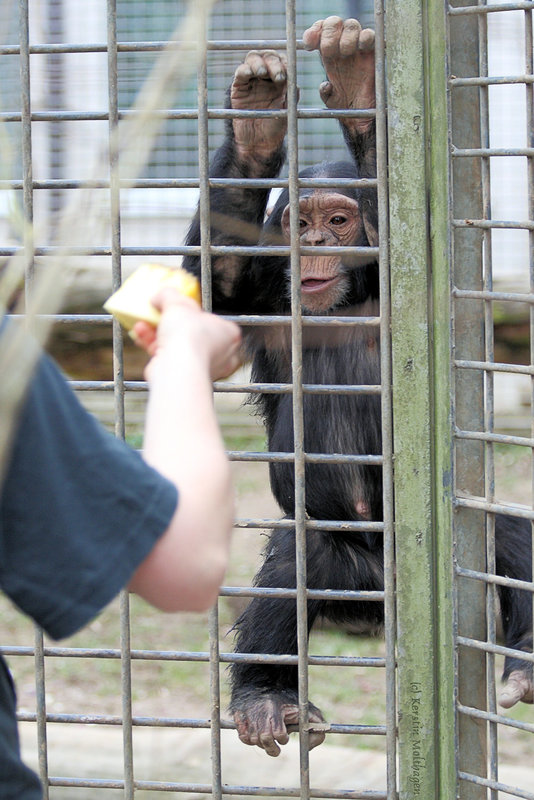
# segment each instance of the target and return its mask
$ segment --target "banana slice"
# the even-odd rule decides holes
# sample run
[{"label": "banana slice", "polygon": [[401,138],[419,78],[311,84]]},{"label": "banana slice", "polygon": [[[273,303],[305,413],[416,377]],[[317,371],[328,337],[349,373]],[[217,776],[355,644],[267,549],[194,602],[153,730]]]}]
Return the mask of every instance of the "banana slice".
[{"label": "banana slice", "polygon": [[150,301],[160,289],[166,286],[174,287],[183,294],[201,304],[201,294],[199,281],[191,274],[181,268],[170,268],[157,264],[142,264],[124,282],[120,288],[104,303],[104,309],[118,320],[125,329],[131,330],[135,323],[141,319],[156,327],[159,323],[161,313],[154,307]]}]

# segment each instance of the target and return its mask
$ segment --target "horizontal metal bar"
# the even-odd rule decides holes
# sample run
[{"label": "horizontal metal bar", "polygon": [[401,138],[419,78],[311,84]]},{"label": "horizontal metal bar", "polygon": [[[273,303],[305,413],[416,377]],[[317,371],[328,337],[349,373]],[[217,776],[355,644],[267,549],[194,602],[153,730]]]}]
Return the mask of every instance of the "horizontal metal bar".
[{"label": "horizontal metal bar", "polygon": [[495,503],[491,503],[481,498],[462,496],[458,495],[453,499],[453,503],[456,507],[473,508],[479,510],[486,511],[495,514],[502,514],[513,517],[525,519],[534,520],[534,510],[521,506]]},{"label": "horizontal metal bar", "polygon": [[[209,663],[210,657],[209,652],[164,651],[130,650],[131,660],[148,661],[183,662]],[[377,657],[343,656],[316,656],[310,655],[307,663],[311,666],[360,667],[365,668],[385,668],[385,659]],[[114,660],[120,660],[122,656],[120,649],[77,648],[59,647],[44,647],[44,657],[105,659]],[[252,663],[294,665],[298,663],[298,656],[289,654],[222,653],[220,657],[221,663]],[[9,657],[34,656],[34,647],[10,646],[0,646],[0,653]]]},{"label": "horizontal metal bar", "polygon": [[[310,316],[302,317],[302,327],[353,327],[357,326],[370,327],[380,327],[380,317],[372,316],[367,317],[347,316]],[[237,323],[242,326],[268,326],[273,324],[290,327],[293,319],[287,315],[246,315],[220,315],[227,319]],[[42,314],[36,315],[36,319],[45,321],[62,323],[66,324],[83,322],[112,323],[113,316],[108,314],[60,314],[50,315]],[[245,385],[250,387],[291,386],[293,384],[265,384],[255,383]],[[9,314],[5,316],[11,320],[24,322],[26,316],[17,314]],[[360,386],[380,389],[380,385],[364,384]],[[321,386],[317,384],[306,384],[310,386]]]},{"label": "horizontal metal bar", "polygon": [[456,573],[459,576],[482,581],[482,582],[505,586],[512,588],[524,590],[534,593],[534,583],[504,576],[490,574],[457,566]]},{"label": "horizontal metal bar", "polygon": [[[31,112],[31,122],[108,121],[109,115],[107,111],[44,110]],[[287,109],[262,110],[216,108],[207,110],[208,119],[218,120],[233,119],[282,119],[287,118]],[[304,119],[351,119],[360,118],[367,119],[376,117],[375,109],[332,109],[310,108],[297,111],[297,117]],[[163,120],[198,120],[199,116],[198,110],[193,108],[183,109],[154,109],[150,112],[152,117]],[[0,111],[0,121],[17,123],[23,121],[20,112]],[[119,109],[117,117],[121,120],[135,118],[145,112],[129,109]]]},{"label": "horizontal metal bar", "polygon": [[485,14],[502,11],[523,10],[530,10],[534,9],[534,2],[531,0],[525,0],[522,2],[498,3],[487,6],[471,6],[453,7],[449,4],[446,12],[451,16],[455,16],[475,14]]},{"label": "horizontal metal bar", "polygon": [[464,299],[483,300],[522,302],[530,304],[534,304],[534,293],[528,293],[493,291],[481,290],[483,291],[459,289],[453,286],[452,293],[454,298]]},{"label": "horizontal metal bar", "polygon": [[503,85],[516,84],[530,84],[534,83],[534,75],[524,74],[522,75],[491,77],[482,76],[463,78],[451,78],[448,85],[452,87],[479,86]]},{"label": "horizontal metal bar", "polygon": [[[29,49],[30,55],[48,54],[85,53],[107,53],[109,44],[100,42],[92,43],[39,43],[31,45]],[[285,50],[287,43],[287,39],[256,39],[226,40],[209,40],[206,44],[208,50],[220,51],[258,49],[280,49]],[[178,49],[190,47],[190,43],[181,41],[171,42],[167,40],[156,40],[152,41],[117,42],[117,52],[157,52],[167,49]],[[18,55],[20,51],[19,45],[2,45],[0,49],[0,55]],[[302,40],[296,40],[297,49],[305,49]]]},{"label": "horizontal metal bar", "polygon": [[[293,797],[301,797],[301,788],[253,786],[238,786],[222,784],[222,795]],[[134,785],[137,790],[175,792],[198,794],[213,794],[213,784],[179,783],[175,782],[169,783],[140,780],[135,780]],[[308,797],[324,798],[328,800],[387,800],[387,793],[373,790],[364,790],[360,791],[352,789],[341,790],[311,789]],[[125,784],[122,780],[94,779],[81,779],[50,776],[48,780],[49,786],[61,787],[100,788],[123,789]]]},{"label": "horizontal metal bar", "polygon": [[[292,384],[236,384],[220,382],[215,382],[214,387],[216,392],[227,393],[274,394],[290,394],[292,390]],[[305,384],[302,391],[306,394],[341,394],[352,395],[356,394],[373,395],[380,395],[381,387],[374,385],[337,385]],[[74,391],[113,391],[115,385],[113,381],[84,381],[70,380],[69,384]],[[148,391],[148,384],[144,381],[124,381],[124,390],[135,392]]]},{"label": "horizontal metal bar", "polygon": [[458,777],[462,780],[475,784],[504,792],[513,796],[521,798],[524,800],[534,800],[534,794],[531,792],[499,782],[466,773],[462,771],[458,771]]},{"label": "horizontal metal bar", "polygon": [[534,154],[534,147],[518,148],[457,148],[453,146],[451,149],[451,155],[454,157],[484,157],[493,156],[497,157],[510,156],[523,156],[532,157]]},{"label": "horizontal metal bar", "polygon": [[464,360],[455,360],[454,364],[457,368],[464,369],[472,369],[481,370],[489,372],[501,372],[527,375],[534,376],[534,366],[530,365],[523,365],[488,362]]},{"label": "horizontal metal bar", "polygon": [[[364,465],[383,466],[383,457],[372,455],[314,454],[304,454],[305,463],[345,464],[355,463]],[[228,451],[227,454],[231,461],[282,463],[294,463],[294,453],[280,453],[278,454],[270,453],[266,459],[266,454],[262,452]]]},{"label": "horizontal metal bar", "polygon": [[[306,525],[307,530],[334,533],[342,533],[383,532],[384,528],[383,522],[355,521],[307,520]],[[289,529],[295,527],[295,519],[238,519],[234,521],[235,528],[260,529],[266,528],[279,529]]]},{"label": "horizontal metal bar", "polygon": [[[235,384],[223,382],[215,382],[214,387],[217,392],[234,393],[271,394],[289,394],[292,390],[292,384],[267,384],[251,383]],[[357,394],[380,395],[381,387],[377,385],[343,385],[303,384],[303,392],[309,394]],[[69,384],[74,391],[114,391],[114,381],[84,381],[70,380]],[[148,390],[148,384],[144,381],[124,381],[125,390],[136,392]]]},{"label": "horizontal metal bar", "polygon": [[[100,180],[51,179],[33,181],[32,189],[36,190],[102,189],[109,189],[110,185],[109,181],[104,179]],[[148,178],[131,181],[124,179],[118,182],[120,188],[190,188],[199,189],[199,180],[194,178]],[[276,188],[288,188],[288,181],[284,179],[236,178],[210,178],[207,183],[211,187],[221,188],[232,187],[261,188],[265,189]],[[370,178],[301,178],[298,182],[299,187],[333,188],[342,187],[377,188],[377,180]],[[0,180],[0,190],[22,190],[24,185],[23,180]]]},{"label": "horizontal metal bar", "polygon": [[[132,717],[132,726],[139,727],[209,729],[211,725],[211,719],[197,719],[162,717]],[[64,714],[56,714],[48,713],[46,717],[47,723],[66,724],[87,724],[96,725],[119,726],[123,724],[123,716],[99,715]],[[326,725],[322,722],[320,729],[326,733],[380,736],[385,735],[386,731],[385,726],[371,725],[354,725],[330,723]],[[36,718],[36,713],[20,711],[17,715],[18,722],[34,722]],[[222,729],[235,730],[235,725],[232,721],[221,719],[220,724]],[[314,725],[310,722],[308,730],[314,730]]]},{"label": "horizontal metal bar", "polygon": [[[457,228],[477,228],[486,230],[497,229],[517,229],[534,230],[534,221],[527,220],[523,221],[484,220],[470,219],[461,220],[457,219],[452,221],[452,225]],[[534,156],[534,149],[532,154]]]},{"label": "horizontal metal bar", "polygon": [[483,441],[502,444],[522,446],[534,448],[534,438],[522,437],[511,435],[491,433],[487,431],[481,432],[467,431],[455,429],[454,436],[459,439]]},{"label": "horizontal metal bar", "polygon": [[[271,255],[279,257],[290,256],[291,248],[284,246],[267,247],[253,246],[210,246],[210,253],[216,256],[239,255],[243,256],[262,255]],[[149,247],[122,247],[120,251],[122,256],[167,256],[200,255],[200,246],[189,246]],[[329,247],[312,246],[299,248],[301,255],[317,256],[322,255],[360,255],[366,257],[378,258],[378,247],[358,247],[354,246],[346,247],[333,246]],[[111,248],[104,246],[99,247],[69,247],[68,256],[111,256]],[[41,246],[34,249],[35,256],[53,256],[59,253],[65,256],[65,249],[60,246]],[[1,247],[0,256],[12,256],[23,251],[23,247]]]},{"label": "horizontal metal bar", "polygon": [[534,663],[534,653],[528,653],[524,651],[506,647],[492,643],[484,642],[470,638],[461,636],[457,636],[456,641],[458,645],[464,646],[494,654],[511,657],[531,663]]},{"label": "horizontal metal bar", "polygon": [[463,714],[474,718],[481,719],[526,731],[534,733],[534,724],[525,722],[498,714],[470,707],[465,706],[460,703],[457,706],[458,711]]},{"label": "horizontal metal bar", "polygon": [[[384,598],[384,591],[354,590],[336,590],[324,589],[320,590],[308,589],[306,595],[308,599],[350,601],[368,602],[375,601],[383,602]],[[233,597],[239,596],[254,597],[297,598],[297,589],[283,589],[271,587],[221,587],[220,596]]]}]

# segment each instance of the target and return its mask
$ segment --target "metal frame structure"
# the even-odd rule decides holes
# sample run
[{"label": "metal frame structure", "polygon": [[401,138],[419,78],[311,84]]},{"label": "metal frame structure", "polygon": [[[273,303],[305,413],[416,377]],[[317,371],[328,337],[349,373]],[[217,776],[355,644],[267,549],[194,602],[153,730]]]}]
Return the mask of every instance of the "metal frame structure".
[{"label": "metal frame structure", "polygon": [[[499,783],[498,729],[501,724],[534,733],[534,723],[518,721],[497,711],[493,660],[507,650],[496,643],[495,586],[505,584],[534,592],[534,586],[494,575],[494,514],[499,512],[534,520],[533,508],[504,505],[495,498],[493,447],[498,441],[533,449],[534,438],[495,433],[492,377],[497,370],[534,375],[532,364],[520,367],[494,361],[492,304],[496,301],[530,304],[530,343],[534,343],[534,181],[532,23],[533,1],[489,5],[428,0],[375,0],[377,59],[377,182],[379,203],[381,315],[377,318],[301,318],[299,289],[298,178],[298,120],[331,116],[331,111],[298,108],[296,55],[301,44],[295,22],[296,0],[286,0],[286,39],[278,41],[205,41],[198,71],[198,111],[162,110],[168,117],[198,120],[199,180],[139,180],[132,185],[196,187],[200,190],[203,304],[210,308],[209,275],[212,248],[209,236],[209,190],[219,182],[208,177],[210,121],[246,113],[207,107],[208,57],[210,50],[286,47],[288,59],[288,178],[266,183],[289,188],[291,217],[292,318],[265,317],[260,324],[291,324],[293,379],[289,385],[218,383],[216,393],[292,392],[296,446],[293,454],[231,451],[230,459],[244,462],[295,461],[295,520],[237,519],[236,527],[251,529],[285,526],[296,527],[297,590],[223,587],[222,597],[268,595],[297,598],[299,656],[249,656],[219,651],[217,607],[209,614],[210,652],[140,650],[131,648],[128,594],[121,595],[121,642],[117,649],[45,646],[40,631],[26,648],[2,643],[3,655],[35,658],[36,711],[19,717],[36,723],[40,769],[45,798],[53,797],[55,787],[120,790],[130,800],[140,791],[223,795],[288,796],[389,800],[497,798],[498,793],[534,800],[533,790]],[[298,664],[300,701],[300,785],[282,787],[227,785],[221,758],[221,729],[233,726],[221,718],[220,665],[244,658]],[[341,527],[345,531],[375,530],[385,535],[385,592],[328,592],[329,599],[383,601],[386,607],[386,659],[310,655],[308,648],[306,599],[324,594],[306,589],[306,531]],[[384,736],[388,747],[383,791],[316,787],[310,778],[307,708],[309,664],[386,668],[387,715],[380,726],[331,724],[331,733]],[[379,392],[382,400],[383,456],[336,456],[306,453],[303,446],[303,397],[306,392]],[[381,325],[382,386],[308,386],[300,381],[303,325]],[[306,519],[304,469],[306,462],[338,463],[351,459],[383,466],[384,522],[329,523]],[[132,714],[132,664],[136,660],[209,662],[211,709],[209,719],[137,717]],[[136,780],[132,730],[137,726],[211,729],[212,780],[208,784]],[[120,716],[47,713],[45,668],[48,659],[100,658],[121,660],[122,712]],[[81,51],[77,43],[31,44],[28,30],[29,0],[20,0],[20,42],[0,47],[0,54],[20,55],[22,98],[20,109],[2,111],[1,120],[21,122],[23,179],[4,181],[2,187],[22,191],[25,220],[32,224],[34,192],[80,188],[78,178],[34,180],[32,174],[32,124],[37,120],[63,121],[82,117],[75,112],[33,112],[31,107],[30,56]],[[123,734],[123,776],[115,780],[49,775],[46,730],[55,723],[122,726]],[[489,86],[507,81],[525,84],[529,125],[527,147],[505,151],[490,148],[487,105]],[[491,230],[500,227],[524,228],[530,235],[530,291],[526,294],[495,292],[492,281]],[[530,200],[528,220],[493,221],[489,199],[491,158],[507,154],[527,159]],[[525,21],[525,74],[514,78],[487,77],[487,15],[522,10]],[[183,246],[141,248],[121,246],[121,182],[115,149],[110,145],[109,178],[96,184],[109,191],[111,244],[80,253],[110,258],[113,288],[120,286],[124,256],[177,257],[187,252]],[[109,121],[110,143],[126,111],[118,107],[117,60],[121,48],[154,49],[165,44],[118,42],[115,0],[108,0],[108,42],[82,46],[87,51],[108,53],[109,106],[92,117]],[[124,380],[122,332],[113,322],[114,380],[72,382],[76,391],[113,391],[116,435],[124,437],[126,393],[147,391],[144,382]],[[32,291],[34,257],[52,257],[58,246],[34,242],[26,226],[27,290]],[[57,314],[56,324],[112,323],[106,315]],[[0,246],[0,255],[8,259],[22,248]],[[258,324],[258,317],[239,317],[240,325]],[[520,656],[533,663],[534,654]]]}]

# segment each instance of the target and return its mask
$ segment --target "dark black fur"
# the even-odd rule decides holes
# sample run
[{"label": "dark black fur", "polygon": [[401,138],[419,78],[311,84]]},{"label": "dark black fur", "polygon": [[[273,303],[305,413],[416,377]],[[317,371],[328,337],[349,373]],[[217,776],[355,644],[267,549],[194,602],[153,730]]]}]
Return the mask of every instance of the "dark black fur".
[{"label": "dark black fur", "polygon": [[[377,454],[381,452],[380,403],[378,395],[304,395],[305,452],[314,453]],[[307,571],[309,588],[379,590],[383,588],[383,547],[381,535],[313,532],[307,534]],[[213,259],[213,310],[229,313],[289,313],[287,259],[254,256],[253,258]],[[322,341],[304,331],[303,382],[314,384],[378,384],[380,380],[378,335],[375,328],[356,327],[348,333],[329,334],[321,330]],[[306,469],[306,512],[316,520],[359,520],[355,501],[365,502],[371,520],[382,520],[382,485],[380,468],[355,465],[308,465]],[[267,191],[213,188],[210,203],[214,215],[223,213],[227,221],[240,221],[236,228],[217,216],[211,232],[213,244],[282,243],[280,219],[288,197],[284,192],[264,225]],[[297,653],[295,601],[255,598],[237,622],[236,651],[243,653]],[[236,664],[232,668],[232,710],[250,709],[268,695],[283,703],[297,703],[297,667]],[[499,516],[497,523],[497,573],[530,581],[531,545],[529,522]],[[291,382],[290,345],[285,334],[246,334],[252,357],[252,380],[264,382]],[[294,531],[276,530],[271,535],[262,566],[254,581],[261,587],[296,587]],[[266,425],[269,451],[293,452],[292,396],[266,394],[255,400]],[[509,647],[531,647],[532,602],[528,592],[499,588],[506,642]],[[374,131],[352,139],[344,133],[353,161],[340,164],[324,163],[304,171],[303,176],[368,177],[374,175]],[[374,262],[348,267],[353,287],[336,314],[373,315],[378,311],[378,265]],[[309,601],[309,627],[321,616],[338,623],[363,622],[365,626],[379,627],[383,621],[383,606],[376,602]],[[215,156],[210,175],[214,177],[276,177],[283,163],[284,153],[282,149],[257,170],[238,162],[230,123],[224,143]],[[273,494],[286,516],[294,515],[294,476],[292,464],[271,463],[270,476]],[[366,245],[377,229],[376,194],[356,189],[344,192],[358,200],[365,224],[354,244]],[[186,243],[198,245],[200,235],[198,215],[193,222]],[[528,670],[525,663],[508,659],[504,676],[514,669]],[[183,266],[199,274],[198,258],[186,258]]]}]

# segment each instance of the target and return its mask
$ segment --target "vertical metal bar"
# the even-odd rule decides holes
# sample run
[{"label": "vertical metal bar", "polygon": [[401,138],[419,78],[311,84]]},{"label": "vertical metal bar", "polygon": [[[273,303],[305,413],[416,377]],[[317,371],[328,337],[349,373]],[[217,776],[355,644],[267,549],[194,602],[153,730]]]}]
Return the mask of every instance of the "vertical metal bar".
[{"label": "vertical metal bar", "polygon": [[199,49],[197,57],[198,63],[198,136],[199,158],[199,187],[200,195],[199,199],[200,221],[201,272],[202,286],[202,304],[204,309],[211,310],[212,305],[211,294],[211,265],[210,204],[209,175],[209,134],[208,111],[207,64],[207,35],[206,31],[207,19],[206,15],[203,28],[204,32],[204,39],[196,44]]},{"label": "vertical metal bar", "polygon": [[[481,161],[481,186],[483,219],[491,219],[491,193],[490,158],[485,156]],[[484,431],[494,432],[494,380],[492,371],[486,371],[485,377]],[[489,128],[489,87],[485,86],[480,88],[480,140],[482,148],[490,148]],[[487,642],[496,643],[496,585],[489,583],[486,589]],[[493,304],[490,300],[484,302],[484,323],[485,361],[493,363],[494,359],[493,315]],[[492,234],[490,229],[483,232],[483,288],[491,292],[493,288],[492,261]],[[485,448],[485,477],[486,499],[493,503],[495,496],[495,477],[494,446],[492,442],[487,442]],[[478,23],[480,76],[488,77],[488,42],[487,15],[480,14]],[[498,778],[498,723],[489,721],[488,725],[489,763],[489,778],[496,782]],[[495,516],[488,513],[486,524],[486,569],[491,575],[496,573],[495,538]],[[490,712],[496,714],[495,655],[488,652],[486,660],[487,707]],[[490,800],[497,800],[498,794],[495,789],[490,789]]]},{"label": "vertical metal bar", "polygon": [[[525,72],[531,76],[534,72],[534,54],[533,11],[525,11],[524,17],[525,29]],[[534,148],[534,85],[527,83],[525,87],[526,95],[526,118],[527,122],[526,143],[528,147]],[[527,159],[528,199],[528,213],[529,219],[534,219],[534,157],[530,155]],[[529,269],[530,291],[534,293],[534,230],[529,230]],[[531,304],[530,309],[530,363],[534,365],[534,308]],[[534,447],[531,453],[531,471],[532,475],[531,496],[531,503],[534,507]],[[532,576],[534,576],[534,524],[532,524]],[[531,380],[531,409],[534,408],[534,376]],[[534,439],[534,415],[531,417],[531,435]],[[534,593],[532,599],[534,620]]]},{"label": "vertical metal bar", "polygon": [[208,620],[210,649],[210,684],[211,724],[210,728],[211,738],[211,758],[212,780],[211,796],[216,800],[221,800],[222,796],[221,734],[220,716],[221,708],[219,665],[220,661],[219,654],[219,625],[218,606],[216,605],[210,610]]},{"label": "vertical metal bar", "polygon": [[433,554],[431,372],[429,302],[429,261],[428,234],[424,51],[424,4],[419,0],[389,4],[386,21],[388,50],[387,85],[388,108],[390,259],[392,310],[391,324],[395,469],[395,491],[398,651],[399,765],[399,799],[440,797],[437,779],[437,752],[438,722],[436,700],[435,608]]},{"label": "vertical metal bar", "polygon": [[120,638],[121,660],[121,688],[122,710],[123,754],[124,796],[125,800],[133,800],[135,791],[134,782],[133,741],[132,710],[131,652],[129,602],[129,595],[127,590],[123,590],[120,595]]},{"label": "vertical metal bar", "polygon": [[[31,134],[31,94],[29,32],[29,0],[19,0],[19,27],[21,104],[23,191],[25,282],[25,295],[27,300],[30,296],[34,279],[33,201],[32,139]],[[43,633],[36,624],[34,628],[36,707],[36,719],[39,772],[43,793],[43,800],[49,799],[46,711],[46,694]]]},{"label": "vertical metal bar", "polygon": [[387,800],[396,798],[397,773],[396,754],[396,652],[395,552],[393,507],[394,500],[393,483],[393,450],[391,372],[391,344],[389,322],[391,315],[391,303],[389,281],[389,230],[388,209],[385,60],[384,0],[375,0],[376,98],[377,168],[378,191],[379,239],[380,312],[381,382],[382,448],[384,460],[383,475],[385,617],[386,671],[386,744],[387,766]]},{"label": "vertical metal bar", "polygon": [[[202,23],[203,38],[196,44],[199,49],[198,58],[198,79],[197,83],[198,111],[199,184],[199,191],[201,263],[202,304],[204,309],[211,310],[212,306],[210,211],[209,166],[208,76],[207,59],[207,33],[208,15],[204,4],[198,12],[205,14]],[[210,689],[211,719],[210,729],[212,786],[211,793],[214,800],[221,800],[222,796],[221,732],[220,721],[219,633],[218,607],[215,603],[208,616],[210,651]]]},{"label": "vertical metal bar", "polygon": [[[475,510],[456,508],[454,515],[455,559],[459,565],[482,571],[486,570],[485,527],[484,515]],[[483,304],[472,300],[456,301],[452,304],[455,357],[484,360]],[[481,218],[482,212],[480,159],[452,159],[452,217],[457,218]],[[484,423],[484,383],[482,375],[473,371],[457,370],[454,379],[454,395],[455,425],[469,430],[482,430]],[[480,96],[477,88],[464,87],[453,91],[451,98],[451,120],[452,142],[455,147],[480,147]],[[456,287],[482,289],[482,238],[480,231],[465,229],[455,230],[453,240],[453,280]],[[467,15],[450,18],[450,71],[457,76],[479,75],[478,25],[477,19]],[[455,597],[458,631],[466,636],[484,640],[486,633],[486,592],[482,582],[462,580],[456,582]],[[458,749],[459,769],[486,777],[487,746],[485,721],[460,715],[458,731]],[[459,701],[481,708],[486,706],[485,653],[461,647],[458,652],[457,687]],[[475,442],[456,442],[454,454],[455,490],[484,496],[484,450],[482,444]],[[461,784],[462,800],[480,800],[487,798],[484,787],[465,783]],[[451,6],[478,4],[473,0],[453,0]]]},{"label": "vertical metal bar", "polygon": [[[110,178],[110,203],[112,288],[114,292],[119,288],[122,279],[121,258],[119,154],[119,145],[117,130],[119,121],[118,112],[118,74],[117,53],[116,0],[108,0],[107,5],[108,98],[109,112],[109,156]],[[122,439],[125,435],[124,396],[123,335],[121,327],[117,320],[113,319],[113,363],[115,414],[115,434]]]},{"label": "vertical metal bar", "polygon": [[453,450],[452,439],[452,336],[451,313],[450,144],[450,123],[447,86],[448,70],[446,13],[442,0],[430,0],[426,20],[426,63],[428,90],[427,127],[433,132],[429,140],[429,199],[432,287],[433,375],[433,453],[434,475],[433,502],[435,518],[435,565],[437,674],[436,691],[439,724],[437,744],[439,798],[453,798],[457,796],[455,669],[453,589],[454,583],[453,560],[452,503],[453,492],[452,475]]},{"label": "vertical metal bar", "polygon": [[49,796],[48,767],[47,728],[46,697],[45,668],[43,634],[41,629],[36,625],[34,626],[35,668],[36,705],[37,742],[38,750],[39,777],[42,785],[43,796],[43,800],[48,800]]},{"label": "vertical metal bar", "polygon": [[32,157],[31,120],[31,94],[30,71],[29,34],[29,13],[28,0],[20,0],[19,13],[20,76],[21,84],[21,116],[22,138],[21,144],[22,156],[23,182],[24,240],[25,264],[25,289],[27,298],[31,290],[34,274],[33,208],[33,180]]},{"label": "vertical metal bar", "polygon": [[[117,131],[119,122],[118,107],[117,17],[116,0],[107,0],[107,39],[108,73],[109,137],[111,251],[112,287],[115,291],[120,285],[122,280],[121,257],[120,192],[119,171],[119,142]],[[134,783],[131,664],[129,597],[127,590],[122,590],[120,598],[121,697],[122,701],[123,766],[125,800],[134,800]],[[115,436],[125,439],[123,334],[119,323],[113,319],[113,364],[114,386]]]},{"label": "vertical metal bar", "polygon": [[[52,52],[47,55],[47,102],[49,110],[60,111],[64,106],[64,91],[66,83],[66,77],[64,73],[64,58],[62,54]],[[65,156],[62,123],[57,121],[50,121],[48,125],[48,156],[49,178],[54,179],[62,179]],[[61,43],[64,39],[64,0],[48,0],[47,7],[48,36],[51,43]],[[50,239],[54,239],[58,229],[58,220],[62,205],[63,194],[61,190],[53,189],[48,192],[49,227]]]},{"label": "vertical metal bar", "polygon": [[300,255],[299,208],[298,123],[297,112],[298,99],[296,45],[296,0],[286,0],[286,25],[288,76],[287,104],[288,108],[288,132],[287,137],[290,222],[291,269],[292,351],[293,413],[295,461],[295,532],[296,554],[297,600],[298,683],[299,701],[300,782],[301,798],[308,798],[310,791],[308,709],[308,633],[307,600],[306,535],[306,514],[303,401],[302,382],[302,323]]}]

